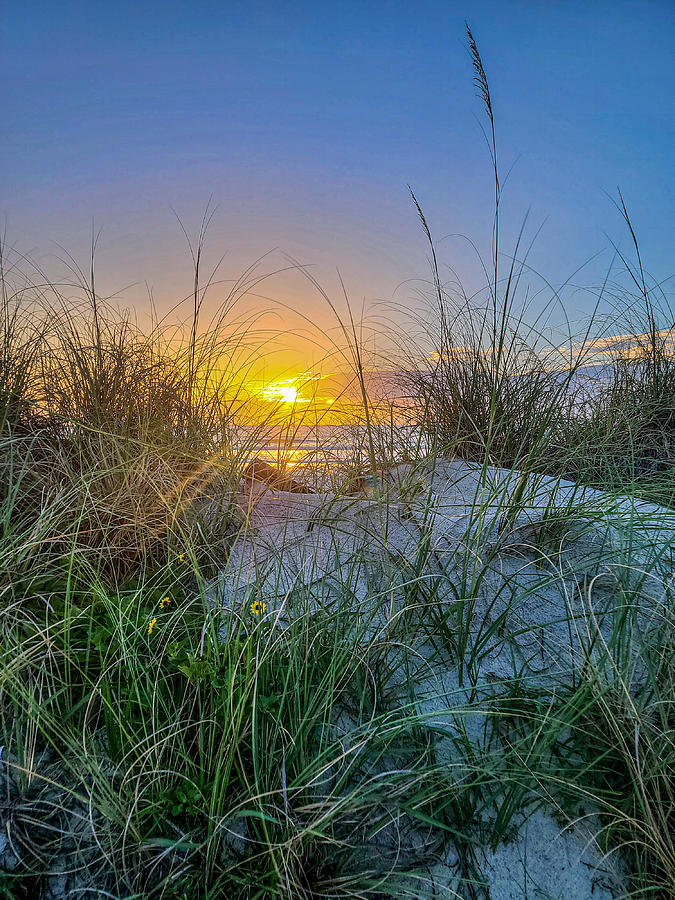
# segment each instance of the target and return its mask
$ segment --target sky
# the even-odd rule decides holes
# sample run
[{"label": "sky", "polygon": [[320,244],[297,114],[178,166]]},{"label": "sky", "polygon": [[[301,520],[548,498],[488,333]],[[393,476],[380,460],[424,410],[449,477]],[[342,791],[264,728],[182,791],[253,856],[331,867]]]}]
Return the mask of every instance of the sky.
[{"label": "sky", "polygon": [[[509,173],[502,200],[504,253],[508,253],[526,213],[528,236],[540,230],[528,261],[553,284],[559,284],[597,253],[601,255],[575,278],[576,285],[596,283],[611,259],[611,241],[628,250],[627,235],[611,199],[620,185],[641,243],[645,265],[659,282],[673,274],[674,178],[675,5],[671,2],[577,2],[570,0],[475,2],[424,0],[413,2],[174,2],[30,2],[6,5],[0,18],[0,55],[4,89],[0,150],[0,216],[8,244],[35,257],[49,272],[58,270],[59,245],[85,264],[93,225],[101,231],[97,252],[97,289],[142,312],[150,289],[162,313],[189,294],[192,277],[188,250],[177,217],[194,236],[208,202],[217,207],[207,235],[205,262],[213,265],[225,254],[218,279],[205,302],[204,315],[214,311],[233,281],[265,253],[258,271],[270,273],[289,265],[285,254],[308,268],[341,310],[341,280],[355,309],[384,315],[378,301],[413,309],[429,273],[425,240],[407,189],[411,184],[437,241],[442,266],[451,265],[471,292],[480,282],[480,265],[467,239],[489,256],[492,201],[490,160],[481,131],[482,109],[474,88],[464,26],[468,18],[482,56],[492,92],[501,170]],[[331,331],[335,316],[302,272],[273,275],[258,287],[250,308],[278,312],[262,321],[268,327]],[[567,314],[575,321],[587,314],[591,300],[583,291],[569,294]],[[312,368],[321,342],[309,338],[292,365]]]}]

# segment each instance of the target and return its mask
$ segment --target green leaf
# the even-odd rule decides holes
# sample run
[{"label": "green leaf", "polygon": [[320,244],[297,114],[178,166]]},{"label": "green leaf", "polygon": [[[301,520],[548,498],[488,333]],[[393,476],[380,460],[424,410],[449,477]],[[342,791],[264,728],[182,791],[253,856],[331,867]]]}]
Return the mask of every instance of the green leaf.
[{"label": "green leaf", "polygon": [[258,810],[253,810],[245,809],[239,811],[232,816],[233,819],[242,818],[256,818],[273,823],[273,824],[280,825],[281,821],[274,817],[268,814]]}]

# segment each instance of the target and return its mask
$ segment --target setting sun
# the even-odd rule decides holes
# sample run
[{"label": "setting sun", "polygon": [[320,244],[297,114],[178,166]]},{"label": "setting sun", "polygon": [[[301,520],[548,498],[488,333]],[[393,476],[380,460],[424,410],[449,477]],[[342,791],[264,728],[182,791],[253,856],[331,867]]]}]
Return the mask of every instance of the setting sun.
[{"label": "setting sun", "polygon": [[280,402],[297,405],[298,404],[306,404],[310,402],[309,398],[303,396],[297,385],[302,384],[300,376],[299,377],[273,382],[264,386],[260,392],[260,394],[263,398],[276,403]]}]

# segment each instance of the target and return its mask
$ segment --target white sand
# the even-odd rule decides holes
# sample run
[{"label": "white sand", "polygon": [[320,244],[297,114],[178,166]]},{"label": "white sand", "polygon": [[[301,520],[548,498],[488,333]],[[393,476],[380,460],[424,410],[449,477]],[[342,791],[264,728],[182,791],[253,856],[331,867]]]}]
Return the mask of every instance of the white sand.
[{"label": "white sand", "polygon": [[[553,695],[560,684],[569,684],[588,660],[606,659],[615,616],[632,616],[636,683],[640,679],[639,650],[672,609],[672,549],[675,537],[675,512],[639,501],[609,496],[545,476],[522,478],[517,471],[480,467],[460,461],[439,460],[431,467],[398,466],[385,475],[382,495],[356,498],[282,493],[258,485],[238,498],[248,515],[248,524],[235,543],[225,569],[212,590],[213,599],[236,616],[223,630],[223,640],[234,621],[252,622],[249,606],[256,598],[266,603],[266,617],[282,628],[301,610],[295,606],[298,587],[315,614],[345,599],[372,617],[372,630],[384,629],[403,607],[405,582],[416,576],[435,589],[436,602],[445,609],[470,598],[473,608],[466,655],[477,657],[470,679],[478,688],[512,679],[515,670]],[[541,811],[522,824],[517,838],[493,852],[484,848],[482,870],[492,900],[544,897],[565,900],[608,900],[621,894],[584,826],[563,833],[553,816]],[[470,684],[466,674],[461,685],[457,663],[433,650],[427,637],[411,633],[409,640],[418,668],[412,676],[412,696],[426,722],[452,734],[460,720],[455,707],[468,704]],[[430,877],[428,896],[453,896],[451,870],[442,864]],[[472,740],[480,741],[485,717],[469,710],[463,724]],[[450,763],[456,750],[451,739],[439,738],[438,759]],[[378,583],[391,589],[378,591]]]}]

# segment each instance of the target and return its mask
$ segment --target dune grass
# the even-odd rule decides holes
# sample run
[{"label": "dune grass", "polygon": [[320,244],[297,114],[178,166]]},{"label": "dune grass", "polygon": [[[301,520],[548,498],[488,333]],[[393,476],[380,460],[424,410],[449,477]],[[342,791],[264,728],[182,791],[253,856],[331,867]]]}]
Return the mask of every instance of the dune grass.
[{"label": "dune grass", "polygon": [[[376,528],[368,545],[344,555],[331,588],[309,577],[290,586],[283,547],[272,571],[279,598],[262,616],[250,611],[268,595],[242,571],[243,603],[235,611],[211,587],[244,520],[232,500],[248,449],[221,440],[237,411],[225,387],[205,390],[209,369],[193,368],[188,391],[184,346],[163,344],[159,332],[147,338],[127,319],[99,302],[96,323],[89,314],[22,319],[21,304],[8,302],[5,316],[6,386],[2,443],[2,628],[0,693],[3,811],[2,891],[12,898],[87,889],[115,897],[204,897],[433,896],[432,869],[446,859],[447,896],[481,897],[485,889],[479,848],[512,839],[519,815],[542,804],[568,822],[590,817],[604,852],[623,854],[632,896],[667,897],[673,874],[672,609],[640,651],[640,666],[625,647],[634,629],[634,583],[617,589],[617,605],[626,609],[603,646],[590,613],[569,616],[595,649],[574,679],[551,695],[514,662],[511,674],[485,680],[482,666],[495,641],[506,640],[520,596],[489,595],[491,567],[529,497],[522,477],[510,493],[477,492],[461,553],[448,565],[433,529],[438,510],[425,478],[431,461],[420,447],[390,497],[376,478],[368,504],[418,527],[417,553],[410,559],[391,549]],[[527,537],[551,583],[566,580],[555,564],[576,504]],[[457,673],[457,684],[444,693],[440,724],[414,693],[421,668]],[[393,463],[396,428],[373,416],[362,456],[379,467]],[[497,461],[535,470],[534,455],[496,427],[496,412],[486,445],[504,448]],[[496,543],[485,543],[495,518],[500,523]],[[633,382],[616,382],[626,405]],[[638,570],[639,562],[627,550],[625,567]],[[205,336],[204,346],[221,349],[214,335]]]}]

